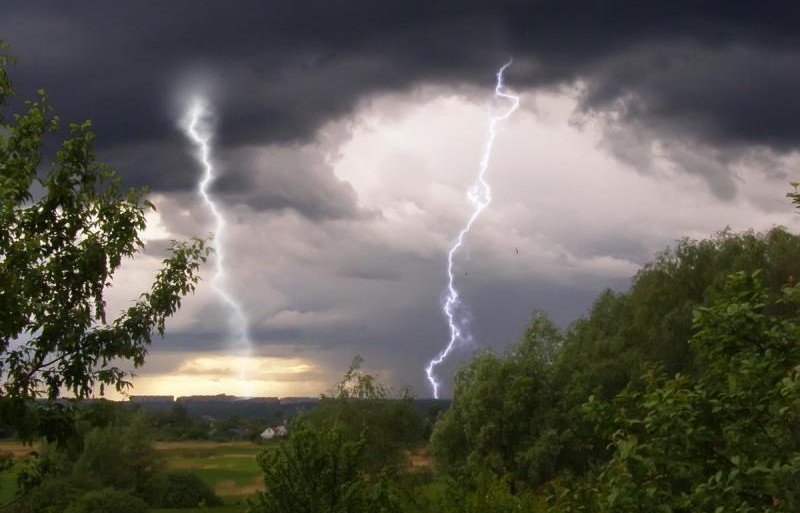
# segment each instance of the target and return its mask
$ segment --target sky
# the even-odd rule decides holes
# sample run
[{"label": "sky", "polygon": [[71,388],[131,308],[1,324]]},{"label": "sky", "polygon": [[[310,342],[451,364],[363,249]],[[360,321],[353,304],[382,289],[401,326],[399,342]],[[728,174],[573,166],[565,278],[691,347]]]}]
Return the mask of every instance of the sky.
[{"label": "sky", "polygon": [[330,388],[355,355],[396,390],[408,384],[422,398],[430,395],[423,368],[449,339],[441,309],[448,249],[472,210],[465,193],[474,181],[486,135],[496,69],[512,57],[505,83],[521,97],[520,107],[499,131],[488,176],[494,200],[477,222],[456,262],[457,283],[470,313],[471,343],[461,346],[441,369],[444,396],[451,394],[451,374],[477,350],[503,351],[516,341],[533,312],[541,309],[562,327],[582,316],[603,289],[625,290],[639,267],[679,238],[705,238],[725,228],[765,230],[780,224],[797,232],[800,223],[785,195],[800,163],[800,34],[795,27],[800,8],[791,2],[574,0],[546,1],[327,0],[58,2],[4,0],[0,13],[0,36],[19,60],[10,71],[19,98],[31,97],[43,86],[63,120],[93,119],[99,157],[117,169],[129,186],[148,186],[158,210],[150,214],[144,251],[120,270],[108,298],[109,313],[119,312],[149,286],[171,239],[210,235],[213,221],[196,190],[201,171],[180,126],[193,94],[206,97],[214,114],[214,161],[219,177],[210,188],[228,222],[225,244],[227,282],[247,313],[254,347],[251,359],[230,351],[229,311],[210,286],[214,266],[205,266],[201,285],[169,322],[165,339],[155,339],[145,366],[137,370],[133,394],[195,394],[316,395]]}]

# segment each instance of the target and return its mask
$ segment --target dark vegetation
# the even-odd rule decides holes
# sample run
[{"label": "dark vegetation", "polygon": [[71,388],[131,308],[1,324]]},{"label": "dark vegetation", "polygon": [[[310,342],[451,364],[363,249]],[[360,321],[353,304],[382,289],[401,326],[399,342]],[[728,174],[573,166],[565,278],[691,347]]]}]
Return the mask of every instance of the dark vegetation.
[{"label": "dark vegetation", "polygon": [[[42,436],[62,442],[71,435],[69,413],[57,403],[44,404],[32,400],[41,396],[51,400],[68,391],[80,399],[110,387],[120,391],[128,387],[127,372],[116,363],[137,366],[142,365],[154,332],[163,335],[166,319],[180,307],[182,297],[194,291],[200,265],[208,255],[203,241],[174,242],[151,287],[113,321],[107,320],[103,295],[120,264],[143,247],[139,234],[145,227],[145,213],[154,206],[144,199],[145,190],[124,190],[115,172],[96,160],[92,147],[95,137],[88,122],[70,125],[67,137],[61,140],[60,124],[43,90],[36,101],[26,101],[24,111],[8,119],[0,112],[0,288],[0,420],[26,438]],[[4,107],[13,92],[7,70],[11,59],[0,47],[0,108]],[[42,162],[45,147],[58,147],[50,162]]]},{"label": "dark vegetation", "polygon": [[[684,240],[658,256],[635,276],[629,292],[603,292],[586,315],[562,331],[541,312],[535,313],[518,342],[505,353],[480,352],[456,374],[453,403],[434,423],[426,422],[407,391],[394,394],[354,362],[339,384],[310,411],[294,418],[287,441],[266,446],[258,460],[264,474],[263,489],[248,502],[252,513],[450,512],[789,512],[800,511],[800,285],[800,238],[778,227],[762,234],[722,232],[708,241]],[[125,388],[125,373],[112,362],[126,360],[142,364],[152,332],[163,332],[165,320],[193,288],[197,269],[206,255],[202,242],[176,243],[153,287],[118,320],[106,323],[101,293],[123,258],[136,252],[147,206],[140,192],[122,192],[114,173],[94,161],[88,124],[73,127],[48,171],[39,170],[42,136],[58,126],[43,93],[23,114],[3,122],[0,143],[0,337],[0,422],[22,440],[39,442],[35,456],[16,463],[18,494],[2,510],[24,512],[140,512],[152,507],[212,506],[219,500],[203,481],[189,474],[167,472],[151,442],[158,433],[190,438],[194,424],[180,408],[155,417],[98,404],[72,408],[53,401],[65,389],[80,398],[106,386]],[[0,107],[11,93],[6,56],[0,54]],[[410,465],[429,450],[433,465]],[[800,207],[800,193],[788,194]]]},{"label": "dark vegetation", "polygon": [[68,445],[41,443],[37,448],[38,454],[18,470],[18,498],[7,510],[21,513],[49,511],[119,511],[115,509],[103,509],[105,504],[125,505],[127,512],[145,511],[150,507],[194,507],[200,505],[212,506],[221,503],[219,499],[205,482],[190,474],[168,471],[152,443],[152,432],[144,416],[119,410],[110,419],[105,411],[97,417],[90,407],[75,418],[76,435]]},{"label": "dark vegetation", "polygon": [[674,249],[665,251],[638,273],[628,293],[602,293],[586,316],[561,333],[542,313],[535,314],[519,343],[504,355],[481,353],[458,372],[452,408],[438,421],[430,443],[438,472],[472,484],[467,489],[477,490],[486,474],[505,483],[507,493],[513,497],[535,496],[549,511],[794,511],[798,510],[800,438],[796,367],[800,364],[797,324],[799,290],[794,281],[800,270],[800,238],[778,227],[764,234],[723,232],[709,241],[681,241]]},{"label": "dark vegetation", "polygon": [[586,512],[651,511],[656,512],[797,511],[800,506],[800,327],[797,323],[800,293],[794,277],[800,272],[800,238],[778,227],[764,234],[724,232],[707,241],[683,240],[639,271],[628,293],[602,293],[586,316],[561,331],[541,312],[535,313],[519,341],[504,354],[480,352],[457,373],[452,406],[438,418],[429,441],[434,467],[420,470],[398,463],[424,439],[413,410],[383,399],[387,391],[355,366],[346,374],[338,395],[322,401],[319,408],[300,418],[289,441],[262,455],[265,491],[253,505],[256,512],[297,511],[511,512],[515,511]]}]

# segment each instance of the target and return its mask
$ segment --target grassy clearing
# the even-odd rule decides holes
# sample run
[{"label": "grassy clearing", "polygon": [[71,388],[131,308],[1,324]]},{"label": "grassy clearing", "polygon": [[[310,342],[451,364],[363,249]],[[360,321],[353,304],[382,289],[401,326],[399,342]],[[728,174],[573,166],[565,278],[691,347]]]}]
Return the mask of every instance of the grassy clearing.
[{"label": "grassy clearing", "polygon": [[[13,499],[17,488],[17,482],[18,469],[15,465],[9,471],[0,473],[0,504],[5,504]],[[15,460],[19,460],[28,456],[37,449],[36,448],[19,442],[2,442],[0,445],[0,454],[11,454]]]},{"label": "grassy clearing", "polygon": [[232,442],[220,443],[200,441],[193,442],[159,443],[155,446],[164,456],[167,468],[192,472],[210,484],[223,499],[240,499],[254,494],[261,489],[262,483],[260,470],[255,457],[264,447],[248,442]]},{"label": "grassy clearing", "polygon": [[245,510],[246,498],[258,492],[263,486],[262,476],[255,457],[265,447],[249,442],[224,442],[190,441],[157,443],[156,448],[164,457],[167,468],[192,472],[212,486],[225,503],[223,507],[206,509],[154,510],[154,513],[186,513],[208,511],[219,513],[239,513]]},{"label": "grassy clearing", "polygon": [[[255,494],[263,487],[261,473],[256,460],[257,455],[265,446],[247,442],[226,442],[188,441],[186,442],[160,442],[155,444],[156,449],[163,455],[165,464],[168,469],[192,472],[211,485],[224,501],[226,505],[215,508],[175,509],[154,509],[152,513],[198,513],[203,512],[226,513],[240,513],[245,510],[246,498]],[[9,472],[0,473],[0,505],[12,498],[16,489],[16,473],[13,469]],[[0,452],[12,453],[16,459],[29,455],[35,448],[16,442],[0,442]]]}]

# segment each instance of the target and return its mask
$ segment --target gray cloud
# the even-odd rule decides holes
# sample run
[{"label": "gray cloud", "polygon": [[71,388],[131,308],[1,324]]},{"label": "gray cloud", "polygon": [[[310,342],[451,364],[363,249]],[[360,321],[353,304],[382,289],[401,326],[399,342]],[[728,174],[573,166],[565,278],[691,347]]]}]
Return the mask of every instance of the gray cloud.
[{"label": "gray cloud", "polygon": [[[499,139],[492,170],[495,200],[477,224],[458,263],[460,285],[474,320],[475,346],[502,349],[515,340],[533,309],[544,309],[562,326],[581,314],[603,287],[624,288],[632,269],[677,236],[704,236],[727,225],[762,228],[792,221],[783,199],[785,182],[796,167],[791,157],[799,142],[800,41],[795,26],[799,8],[788,2],[742,2],[650,1],[521,1],[353,0],[116,2],[5,0],[0,31],[20,60],[12,72],[22,99],[43,85],[64,120],[94,119],[101,158],[117,166],[131,185],[151,185],[165,231],[178,239],[208,231],[208,214],[195,195],[197,167],[177,126],[184,97],[197,85],[212,97],[217,124],[215,159],[221,172],[212,189],[228,215],[226,276],[248,311],[259,356],[298,354],[319,362],[323,373],[359,352],[380,369],[392,369],[394,385],[409,383],[425,393],[422,365],[440,349],[447,331],[439,309],[447,246],[468,213],[463,196],[483,141],[483,104],[498,64],[513,55],[507,83],[525,94],[523,106]],[[169,325],[167,339],[154,345],[155,372],[170,372],[189,354],[225,354],[228,314],[210,291],[208,275]],[[166,242],[152,239],[131,280],[121,283],[115,305],[125,305],[148,281]],[[454,369],[457,359],[441,369],[444,378]],[[474,348],[463,348],[457,355],[465,359]]]},{"label": "gray cloud", "polygon": [[[498,2],[414,0],[363,3],[353,0],[274,2],[251,1],[138,1],[99,8],[95,2],[10,1],[5,2],[0,32],[22,59],[13,73],[22,92],[29,95],[35,87],[45,86],[65,119],[93,118],[110,160],[121,168],[132,184],[147,183],[158,191],[190,188],[194,174],[175,132],[179,90],[199,77],[209,83],[219,112],[221,140],[228,149],[254,144],[286,144],[311,141],[321,124],[349,113],[367,94],[403,90],[420,83],[469,83],[488,87],[493,68],[510,54],[518,61],[507,79],[516,87],[556,86],[581,81],[587,89],[579,108],[585,113],[617,113],[622,122],[713,146],[763,145],[781,153],[796,147],[800,137],[800,104],[794,100],[800,85],[799,45],[794,24],[799,8],[790,2],[761,2],[756,10],[749,2],[658,1],[643,3],[626,0],[598,3],[579,0],[528,2],[508,0]],[[250,179],[228,180],[228,192],[260,209],[280,205],[316,216],[340,216],[353,206],[325,204],[310,210],[308,200],[289,194],[268,199],[249,194]],[[714,166],[687,164],[692,172],[706,175],[720,197],[730,197],[735,188]],[[306,189],[336,196],[348,193],[324,180]],[[293,188],[305,188],[311,175],[301,175]]]},{"label": "gray cloud", "polygon": [[228,203],[241,203],[258,211],[292,209],[313,219],[334,219],[369,214],[358,208],[356,195],[351,186],[335,177],[324,153],[314,148],[284,146],[271,148],[245,147],[229,152],[219,159],[222,167],[218,190]]}]

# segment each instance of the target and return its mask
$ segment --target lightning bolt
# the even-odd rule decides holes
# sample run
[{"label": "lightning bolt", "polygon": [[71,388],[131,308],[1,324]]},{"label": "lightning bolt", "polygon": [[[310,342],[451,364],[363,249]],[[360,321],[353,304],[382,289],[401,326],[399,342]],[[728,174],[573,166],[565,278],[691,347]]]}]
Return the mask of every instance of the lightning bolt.
[{"label": "lightning bolt", "polygon": [[[247,360],[252,354],[252,344],[249,332],[248,322],[241,303],[229,289],[225,277],[224,235],[226,223],[223,215],[209,192],[209,187],[216,177],[211,157],[212,125],[210,121],[211,113],[205,99],[201,97],[194,97],[190,104],[183,127],[185,134],[195,148],[195,158],[202,168],[203,173],[198,185],[198,192],[213,218],[212,243],[215,248],[214,275],[211,281],[212,289],[228,307],[232,315],[229,319],[231,334],[234,341],[232,345],[234,350]],[[239,381],[242,385],[242,396],[251,397],[252,393],[247,375],[248,365],[241,365],[239,371]]]},{"label": "lightning bolt", "polygon": [[448,253],[447,275],[448,279],[445,296],[442,303],[442,310],[448,322],[450,338],[444,349],[433,359],[429,362],[425,370],[432,389],[434,398],[438,399],[438,393],[440,385],[434,373],[434,369],[444,361],[459,342],[467,339],[469,335],[463,318],[458,318],[458,312],[462,305],[458,290],[455,285],[454,266],[454,259],[457,254],[464,244],[465,238],[478,218],[492,200],[491,187],[486,179],[486,175],[491,161],[491,156],[499,125],[513,114],[519,105],[519,97],[507,90],[504,84],[504,72],[513,62],[509,60],[496,72],[496,85],[494,91],[494,101],[503,100],[510,102],[510,107],[501,114],[490,117],[487,137],[483,154],[481,159],[476,183],[469,189],[467,196],[473,207],[473,211],[466,224],[459,233]]}]

